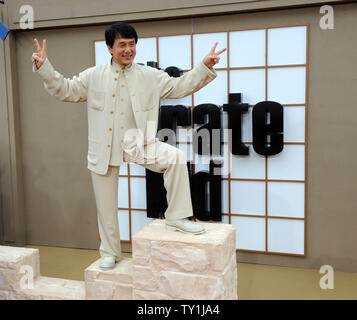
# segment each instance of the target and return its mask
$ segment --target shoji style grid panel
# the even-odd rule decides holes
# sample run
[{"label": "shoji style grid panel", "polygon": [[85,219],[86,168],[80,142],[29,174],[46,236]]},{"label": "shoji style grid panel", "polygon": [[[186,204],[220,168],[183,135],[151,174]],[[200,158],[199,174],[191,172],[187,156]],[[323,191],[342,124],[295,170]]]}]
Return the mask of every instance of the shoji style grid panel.
[{"label": "shoji style grid panel", "polygon": [[[218,44],[217,50],[226,47],[227,51],[221,54],[220,62],[215,67],[218,77],[203,89],[190,96],[181,99],[161,101],[161,105],[172,104],[181,104],[192,108],[203,103],[213,103],[220,107],[228,102],[229,93],[242,93],[242,103],[248,103],[250,107],[247,113],[243,114],[242,123],[242,140],[249,148],[249,156],[232,156],[228,161],[229,173],[223,176],[222,185],[222,222],[237,225],[237,250],[240,251],[299,256],[306,256],[306,188],[307,126],[308,25],[297,25],[211,32],[168,35],[139,38],[135,62],[145,64],[149,61],[156,61],[163,70],[169,66],[176,66],[187,72],[197,65],[208,52],[217,40]],[[130,242],[133,234],[152,220],[146,216],[145,169],[135,164],[124,164],[120,169],[118,214],[122,241]],[[280,154],[268,157],[256,154],[252,146],[252,109],[256,103],[267,100],[279,102],[284,108],[284,149]],[[192,128],[177,127],[182,130],[177,138],[177,147],[185,152],[188,160],[194,161],[194,172],[208,170],[208,165],[201,156],[194,154],[192,150],[192,130],[202,125],[192,125]],[[95,40],[93,44],[95,65],[111,61],[104,40]],[[230,147],[227,138],[224,134],[223,152],[228,154]],[[222,111],[224,129],[228,128],[227,115]]]}]

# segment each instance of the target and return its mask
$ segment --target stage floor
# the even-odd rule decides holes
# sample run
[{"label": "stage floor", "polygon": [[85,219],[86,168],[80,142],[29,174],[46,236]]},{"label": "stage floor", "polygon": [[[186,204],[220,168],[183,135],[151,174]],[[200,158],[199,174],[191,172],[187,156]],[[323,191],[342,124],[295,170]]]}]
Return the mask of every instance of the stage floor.
[{"label": "stage floor", "polygon": [[[238,263],[238,296],[240,300],[247,300],[266,299],[270,300],[281,299],[302,299],[307,300],[324,299],[357,299],[357,273],[352,273],[334,272],[334,289],[321,290],[320,285],[320,280],[323,276],[318,270],[270,266],[242,263]],[[42,276],[84,281],[84,270],[95,261],[100,258],[99,252],[95,250],[65,248],[55,247],[26,245],[27,248],[37,248],[40,252],[40,271]],[[131,253],[123,253],[123,257],[131,257]]]}]

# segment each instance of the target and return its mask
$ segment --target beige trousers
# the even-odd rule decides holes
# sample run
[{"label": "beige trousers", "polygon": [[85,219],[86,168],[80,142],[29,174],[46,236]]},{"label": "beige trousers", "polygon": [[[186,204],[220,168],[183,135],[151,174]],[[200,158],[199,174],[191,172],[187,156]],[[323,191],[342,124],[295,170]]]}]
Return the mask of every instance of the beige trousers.
[{"label": "beige trousers", "polygon": [[[167,197],[168,207],[165,213],[165,218],[171,220],[189,217],[193,215],[191,200],[189,180],[185,154],[180,150],[168,144],[158,141],[154,144],[154,152],[152,148],[150,154],[156,155],[149,160],[146,156],[146,146],[144,149],[144,154],[129,153],[124,151],[123,160],[129,163],[135,163],[155,172],[164,173],[164,185],[167,192]],[[119,166],[110,167],[105,175],[99,175],[93,172],[91,174],[97,208],[98,226],[101,242],[99,250],[101,255],[107,253],[115,256],[118,262],[121,257],[121,250],[118,217],[118,188]]]}]

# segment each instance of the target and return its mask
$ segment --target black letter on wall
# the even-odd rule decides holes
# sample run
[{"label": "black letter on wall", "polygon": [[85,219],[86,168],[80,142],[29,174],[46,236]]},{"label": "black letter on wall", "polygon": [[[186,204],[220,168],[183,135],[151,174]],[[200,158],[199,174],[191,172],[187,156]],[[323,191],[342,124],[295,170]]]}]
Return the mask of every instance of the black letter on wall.
[{"label": "black letter on wall", "polygon": [[[168,106],[164,105],[166,106],[161,106],[159,113],[158,136],[161,141],[166,142],[172,145],[176,146],[176,138],[175,143],[168,142],[168,137],[163,129],[169,129],[173,131],[176,137],[176,129],[177,125],[182,126],[191,126],[191,112],[190,108],[180,105],[172,106]],[[161,129],[163,134],[159,134]]]},{"label": "black letter on wall", "polygon": [[[221,126],[221,113],[220,108],[213,104],[200,104],[193,109],[193,122],[196,124],[200,124],[205,123],[205,116],[208,116],[208,121],[209,122],[197,129],[197,131],[193,133],[193,149],[195,153],[202,155],[221,155],[221,143],[222,139]],[[208,133],[208,138],[203,137],[206,135],[200,136],[200,131],[202,130]],[[217,142],[212,139],[218,135],[213,133],[213,129],[217,133],[217,129],[219,132]]]},{"label": "black letter on wall", "polygon": [[166,196],[167,192],[164,186],[163,178],[163,174],[154,172],[146,169],[146,181],[147,213],[147,217],[154,218],[159,218],[164,217],[164,214],[168,206],[167,203]]},{"label": "black letter on wall", "polygon": [[[198,172],[192,176],[191,185],[192,183],[191,193],[194,216],[198,219],[202,221],[222,221],[221,202],[221,175],[214,175],[213,173],[214,167],[218,167],[210,160],[210,172],[206,172],[204,171]],[[209,184],[208,193],[206,187],[208,183]],[[205,204],[209,201],[209,206]]]},{"label": "black letter on wall", "polygon": [[183,75],[183,71],[177,67],[173,66],[172,66],[165,68],[165,72],[168,73],[169,76],[174,77],[179,77]]},{"label": "black letter on wall", "polygon": [[241,93],[236,93],[234,94],[229,94],[229,103],[224,105],[222,109],[228,113],[228,124],[229,122],[228,128],[232,130],[232,154],[237,155],[249,155],[249,148],[242,143],[242,114],[248,111],[248,104],[241,104]]},{"label": "black letter on wall", "polygon": [[283,106],[277,102],[267,101],[257,103],[253,109],[253,147],[255,151],[259,154],[264,155],[275,155],[279,153],[283,150],[284,145],[283,138]]}]

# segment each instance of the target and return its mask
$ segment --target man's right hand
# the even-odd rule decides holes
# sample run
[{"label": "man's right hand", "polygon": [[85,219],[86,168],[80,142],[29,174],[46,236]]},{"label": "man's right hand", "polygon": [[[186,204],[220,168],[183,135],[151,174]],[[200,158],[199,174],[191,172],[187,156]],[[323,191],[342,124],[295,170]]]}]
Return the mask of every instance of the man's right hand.
[{"label": "man's right hand", "polygon": [[37,53],[33,53],[32,56],[32,61],[35,62],[37,69],[39,69],[45,61],[47,57],[47,53],[46,40],[43,40],[43,44],[42,49],[38,41],[35,37],[34,41],[37,51]]}]

